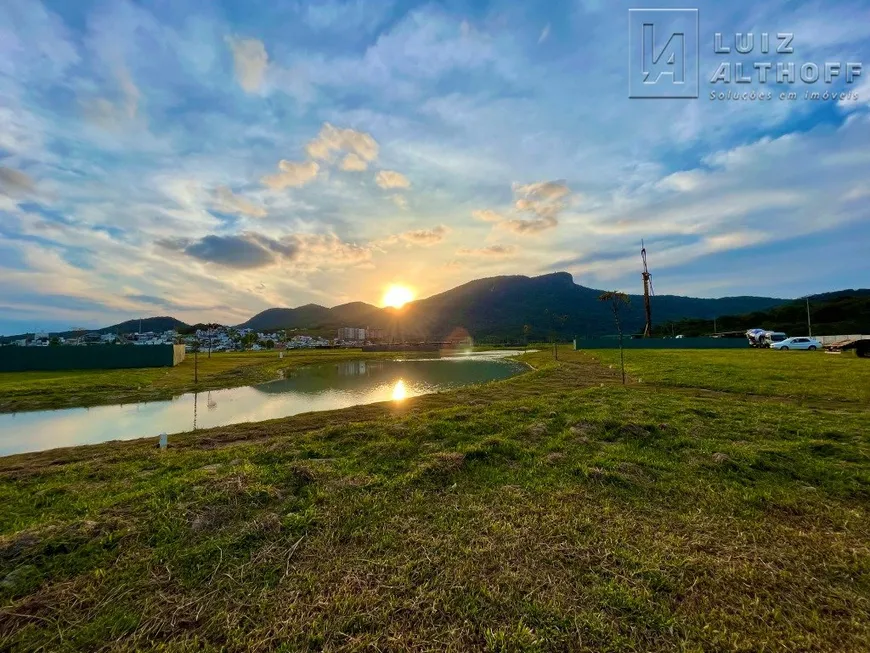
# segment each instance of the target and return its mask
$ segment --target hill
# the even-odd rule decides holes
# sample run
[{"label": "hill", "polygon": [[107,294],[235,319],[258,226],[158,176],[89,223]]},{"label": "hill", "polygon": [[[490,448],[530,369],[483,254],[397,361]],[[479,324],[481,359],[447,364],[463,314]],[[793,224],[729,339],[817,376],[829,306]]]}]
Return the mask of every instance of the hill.
[{"label": "hill", "polygon": [[[522,338],[524,324],[532,327],[530,338],[536,339],[546,338],[552,330],[562,337],[607,335],[615,332],[613,317],[608,306],[597,299],[602,291],[575,284],[570,274],[562,272],[535,277],[508,276],[477,280],[446,292],[408,305],[404,310],[402,320],[410,331],[422,331],[430,335],[446,334],[457,328],[465,328],[479,341]],[[733,297],[717,299],[703,299],[675,296],[656,296],[653,301],[653,320],[658,321],[674,320],[684,317],[712,317],[737,307],[743,311],[762,310],[784,303],[782,299],[755,297]],[[630,295],[630,303],[623,315],[624,329],[628,332],[642,330],[645,321],[642,295]],[[564,325],[552,319],[552,314],[565,316]]]},{"label": "hill", "polygon": [[[481,342],[523,339],[523,325],[531,326],[531,339],[547,338],[552,330],[564,338],[580,335],[602,335],[614,332],[615,328],[609,308],[597,300],[602,291],[575,284],[570,274],[562,272],[535,277],[519,276],[503,276],[476,280],[436,295],[407,304],[400,312],[359,302],[328,308],[314,304],[296,308],[267,309],[239,326],[260,331],[284,328],[324,329],[345,326],[381,328],[396,337],[420,337],[439,339],[455,332],[467,331]],[[654,297],[654,320],[659,321],[687,318],[709,318],[726,313],[765,310],[788,300],[759,297],[733,297],[717,299],[702,299],[674,296]],[[624,315],[625,329],[629,331],[643,329],[643,296],[635,295]],[[560,324],[552,316],[565,315],[564,323]]]},{"label": "hill", "polygon": [[[809,298],[812,333],[816,335],[843,335],[863,333],[870,333],[870,289],[851,289],[816,295]],[[752,328],[761,328],[784,332],[790,335],[807,335],[807,304],[805,300],[794,300],[770,309],[734,315],[726,315],[716,318],[717,331],[740,331]],[[686,319],[660,325],[655,331],[661,335],[679,333],[688,336],[706,335],[714,332],[712,320]]]},{"label": "hill", "polygon": [[[50,335],[66,338],[74,337],[83,333],[115,333],[120,334],[140,332],[153,332],[158,333],[170,330],[182,331],[187,328],[187,324],[173,317],[167,316],[154,317],[130,320],[98,329],[85,329],[78,331],[51,332]],[[25,338],[33,333],[0,337],[0,343],[6,343]]]},{"label": "hill", "polygon": [[362,302],[354,302],[330,308],[314,304],[310,304],[294,308],[272,308],[259,313],[237,327],[238,329],[249,328],[258,331],[266,331],[278,329],[291,329],[295,328],[310,329],[337,328],[341,326],[358,326],[363,327],[380,325],[384,320],[384,309]]}]

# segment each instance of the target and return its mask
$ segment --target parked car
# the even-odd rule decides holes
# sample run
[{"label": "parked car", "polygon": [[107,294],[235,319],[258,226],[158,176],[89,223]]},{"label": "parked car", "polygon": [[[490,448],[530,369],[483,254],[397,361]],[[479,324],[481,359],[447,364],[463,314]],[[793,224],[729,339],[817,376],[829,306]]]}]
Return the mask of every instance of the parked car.
[{"label": "parked car", "polygon": [[774,343],[769,346],[773,349],[782,350],[808,350],[812,351],[823,348],[821,342],[815,339],[807,337],[792,337],[779,342]]}]

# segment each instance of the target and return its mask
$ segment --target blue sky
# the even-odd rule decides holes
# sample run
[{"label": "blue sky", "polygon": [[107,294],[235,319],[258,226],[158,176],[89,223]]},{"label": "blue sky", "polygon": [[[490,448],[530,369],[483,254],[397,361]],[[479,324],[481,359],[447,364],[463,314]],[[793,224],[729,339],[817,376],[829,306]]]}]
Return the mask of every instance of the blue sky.
[{"label": "blue sky", "polygon": [[[743,55],[745,61],[870,62],[870,6],[865,2],[711,2],[700,4],[700,99],[629,99],[628,8],[677,4],[587,0],[547,2],[410,2],[370,1],[280,2],[7,0],[0,15],[0,333],[103,325],[129,318],[169,313],[189,322],[207,320],[236,323],[267,307],[363,300],[378,304],[386,285],[402,282],[424,297],[481,276],[569,271],[584,286],[640,291],[639,245],[645,239],[657,292],[711,297],[741,294],[791,296],[870,284],[870,69],[848,83],[789,85],[802,97],[793,101],[719,101],[708,98],[710,90],[782,90],[773,84],[715,85],[708,81],[720,62],[740,59],[713,52],[714,32],[794,32],[793,55]],[[852,100],[803,100],[805,90],[852,91]]]}]

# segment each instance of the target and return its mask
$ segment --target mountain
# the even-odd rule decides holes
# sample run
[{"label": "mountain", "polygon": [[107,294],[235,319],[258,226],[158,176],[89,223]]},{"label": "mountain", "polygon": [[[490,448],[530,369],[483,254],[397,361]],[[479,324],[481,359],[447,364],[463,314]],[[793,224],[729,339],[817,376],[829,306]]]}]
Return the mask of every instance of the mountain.
[{"label": "mountain", "polygon": [[[401,311],[380,308],[360,302],[328,308],[312,304],[297,308],[267,309],[238,327],[263,331],[285,328],[325,329],[346,326],[380,328],[397,337],[423,337],[439,339],[457,331],[467,331],[480,341],[507,339],[522,340],[524,324],[531,326],[531,339],[546,338],[552,329],[562,337],[609,334],[616,330],[609,306],[597,300],[602,291],[575,284],[570,274],[562,272],[535,277],[505,276],[476,280],[431,297],[408,303]],[[731,297],[719,299],[702,299],[674,296],[653,297],[653,323],[690,317],[709,318],[729,313],[763,310],[782,304],[788,300],[759,297]],[[645,321],[642,296],[634,294],[622,317],[626,332],[642,330]],[[562,325],[550,315],[566,315]]]},{"label": "mountain", "polygon": [[[536,277],[504,276],[475,280],[439,294],[406,304],[402,310],[378,307],[362,302],[353,302],[329,308],[314,303],[294,308],[271,308],[256,315],[237,327],[263,332],[284,329],[302,329],[327,335],[341,326],[381,328],[391,337],[441,339],[451,334],[469,332],[478,342],[521,341],[524,337],[524,325],[531,327],[530,340],[546,339],[552,331],[562,338],[599,336],[616,333],[610,306],[597,300],[602,291],[575,284],[570,274],[561,272]],[[689,320],[710,321],[717,317],[719,330],[732,328],[723,316],[745,316],[746,328],[771,324],[796,324],[800,322],[794,300],[747,296],[706,299],[667,295],[652,297],[652,323],[664,334],[673,331],[661,331],[663,325]],[[831,302],[831,308],[819,306],[819,318],[832,311],[828,324],[842,326],[843,333],[856,332],[853,327],[867,323],[853,318],[863,314],[863,303],[851,303],[869,291],[844,290],[818,296],[819,302]],[[623,330],[628,334],[642,331],[645,321],[642,295],[630,295],[630,304],[622,313]],[[171,317],[142,319],[142,329],[147,331],[186,330],[189,326]],[[139,319],[104,328],[100,332],[126,332],[139,330]],[[565,316],[563,321],[552,316]],[[704,332],[712,331],[712,323]],[[782,308],[783,313],[771,312]]]},{"label": "mountain", "polygon": [[[100,333],[120,333],[118,334],[141,332],[153,332],[157,333],[172,330],[178,331],[189,326],[176,318],[166,316],[130,320],[114,325],[97,330]],[[66,338],[68,334],[58,334]]]},{"label": "mountain", "polygon": [[[870,333],[870,289],[851,289],[809,296],[810,321],[813,335],[841,335]],[[715,325],[718,331],[741,331],[753,328],[760,328],[784,332],[790,335],[807,335],[807,304],[806,300],[793,300],[768,310],[733,315],[719,316]],[[686,319],[669,324],[663,324],[655,331],[660,334],[681,333],[688,336],[705,335],[713,331],[712,320]]]},{"label": "mountain", "polygon": [[[422,332],[432,336],[444,335],[458,328],[465,328],[479,341],[504,338],[521,339],[524,324],[532,327],[531,339],[545,338],[551,330],[563,337],[605,335],[616,331],[610,307],[598,299],[602,291],[575,284],[570,274],[562,272],[535,277],[508,276],[477,280],[446,292],[406,305],[401,319],[409,332]],[[728,312],[762,310],[781,304],[787,300],[758,297],[731,297],[719,299],[703,299],[664,295],[652,298],[653,323],[687,317],[711,317]],[[645,322],[642,295],[630,295],[630,304],[621,315],[624,332],[642,331]],[[565,315],[564,325],[550,319],[550,315]]]},{"label": "mountain", "polygon": [[373,327],[383,322],[385,309],[361,302],[354,302],[331,308],[310,304],[295,308],[274,308],[263,311],[238,326],[239,329],[249,328],[259,332],[281,329],[290,329],[297,328],[306,329],[337,328],[343,326]]}]

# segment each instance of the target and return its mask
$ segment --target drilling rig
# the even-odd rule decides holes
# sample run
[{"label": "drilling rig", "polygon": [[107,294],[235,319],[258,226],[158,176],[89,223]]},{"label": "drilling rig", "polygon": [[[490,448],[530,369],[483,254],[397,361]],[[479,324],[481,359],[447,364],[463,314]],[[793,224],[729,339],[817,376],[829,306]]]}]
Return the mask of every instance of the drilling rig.
[{"label": "drilling rig", "polygon": [[642,245],[641,254],[643,265],[643,270],[642,275],[644,294],[644,303],[646,322],[645,328],[642,337],[647,338],[652,336],[651,303],[650,298],[654,293],[652,284],[651,275],[648,270],[646,250],[642,239]]}]

